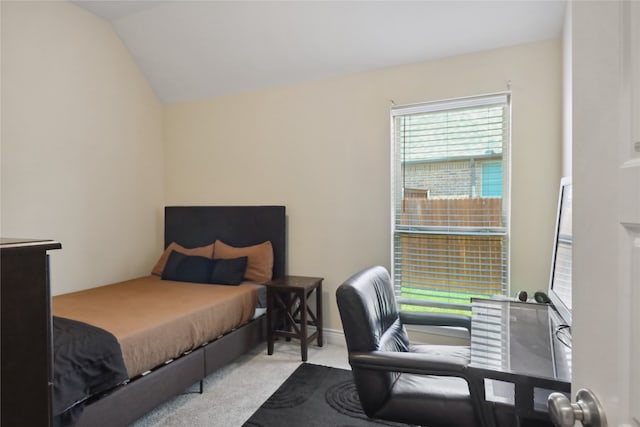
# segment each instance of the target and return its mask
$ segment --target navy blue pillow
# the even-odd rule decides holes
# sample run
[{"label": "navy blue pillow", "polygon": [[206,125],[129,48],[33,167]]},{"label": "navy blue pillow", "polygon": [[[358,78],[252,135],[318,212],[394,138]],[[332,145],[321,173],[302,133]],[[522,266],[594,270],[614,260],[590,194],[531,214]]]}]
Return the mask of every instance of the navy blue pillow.
[{"label": "navy blue pillow", "polygon": [[207,257],[193,256],[189,256],[176,251],[172,251],[169,256],[161,277],[164,280],[201,283],[210,283],[211,274],[213,265],[213,260]]},{"label": "navy blue pillow", "polygon": [[216,284],[235,285],[242,283],[246,270],[248,260],[248,256],[230,259],[214,259],[210,280],[210,283]]}]

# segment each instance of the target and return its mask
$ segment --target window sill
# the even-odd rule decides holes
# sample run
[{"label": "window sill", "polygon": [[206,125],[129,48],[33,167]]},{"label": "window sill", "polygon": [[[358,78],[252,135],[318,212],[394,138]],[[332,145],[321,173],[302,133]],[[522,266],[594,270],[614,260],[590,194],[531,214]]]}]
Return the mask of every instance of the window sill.
[{"label": "window sill", "polygon": [[436,343],[432,341],[459,341],[459,343],[451,343],[454,344],[467,345],[470,338],[469,333],[466,328],[455,327],[427,326],[423,325],[404,325],[410,335],[417,336],[419,341],[423,341],[426,343]]}]

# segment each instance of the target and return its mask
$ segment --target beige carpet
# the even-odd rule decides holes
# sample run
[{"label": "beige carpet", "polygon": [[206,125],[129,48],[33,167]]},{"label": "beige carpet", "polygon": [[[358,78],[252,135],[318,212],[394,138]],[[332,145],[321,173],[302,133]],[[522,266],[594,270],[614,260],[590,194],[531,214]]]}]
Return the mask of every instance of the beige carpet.
[{"label": "beige carpet", "polygon": [[[203,395],[197,393],[197,386],[192,387],[189,393],[178,396],[132,424],[132,427],[174,427],[181,426],[188,427],[240,427],[279,387],[301,363],[299,342],[294,342],[277,341],[274,354],[269,357],[266,353],[266,342],[232,363],[217,371],[205,379]],[[321,365],[349,369],[346,347],[326,344],[321,348],[314,345],[309,346],[308,362]]]}]

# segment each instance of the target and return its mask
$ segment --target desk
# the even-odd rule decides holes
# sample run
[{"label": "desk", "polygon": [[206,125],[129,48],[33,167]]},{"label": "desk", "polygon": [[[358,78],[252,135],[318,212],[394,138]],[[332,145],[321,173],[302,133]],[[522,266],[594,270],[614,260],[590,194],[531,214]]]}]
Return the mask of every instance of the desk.
[{"label": "desk", "polygon": [[571,388],[571,340],[570,329],[564,327],[562,319],[550,305],[526,303],[511,301],[473,299],[472,306],[470,374],[475,378],[475,392],[481,396],[483,401],[483,415],[485,425],[493,425],[496,411],[512,413],[518,422],[525,420],[549,420],[546,404],[547,395],[554,391],[569,393]]}]

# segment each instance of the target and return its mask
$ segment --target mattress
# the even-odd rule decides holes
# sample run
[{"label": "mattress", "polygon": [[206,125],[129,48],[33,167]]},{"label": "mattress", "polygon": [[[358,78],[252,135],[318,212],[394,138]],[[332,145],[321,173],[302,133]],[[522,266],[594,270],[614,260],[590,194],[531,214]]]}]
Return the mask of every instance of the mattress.
[{"label": "mattress", "polygon": [[129,377],[133,378],[143,373],[202,345],[240,326],[253,318],[258,298],[258,287],[248,284],[231,286],[178,282],[163,280],[159,276],[151,275],[131,280],[54,297],[52,301],[53,315],[87,323],[112,333],[119,342]]}]

